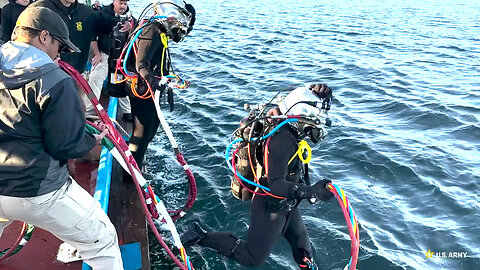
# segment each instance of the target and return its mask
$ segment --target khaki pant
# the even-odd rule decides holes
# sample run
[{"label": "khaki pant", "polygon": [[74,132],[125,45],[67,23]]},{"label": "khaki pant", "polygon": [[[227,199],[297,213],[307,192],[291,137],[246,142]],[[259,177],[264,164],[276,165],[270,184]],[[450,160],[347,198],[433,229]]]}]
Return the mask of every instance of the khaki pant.
[{"label": "khaki pant", "polygon": [[[97,99],[99,99],[104,82],[107,77],[108,73],[108,60],[109,56],[101,51],[102,58],[101,62],[91,69],[88,78],[88,82],[91,88]],[[130,101],[128,97],[124,97],[122,98],[118,98],[118,104],[120,113],[131,113]],[[92,105],[90,101],[84,93],[82,96],[86,109],[86,115],[94,115],[95,113]]]},{"label": "khaki pant", "polygon": [[4,196],[0,196],[0,217],[5,218],[11,221],[0,223],[0,237],[5,227],[15,220],[22,221],[44,229],[50,232],[59,238],[77,249],[82,259],[87,263],[95,270],[123,270],[122,261],[115,229],[108,217],[101,208],[99,203],[87,192],[76,183],[73,179],[69,179],[63,187],[56,191],[41,196],[26,198],[21,198]]}]

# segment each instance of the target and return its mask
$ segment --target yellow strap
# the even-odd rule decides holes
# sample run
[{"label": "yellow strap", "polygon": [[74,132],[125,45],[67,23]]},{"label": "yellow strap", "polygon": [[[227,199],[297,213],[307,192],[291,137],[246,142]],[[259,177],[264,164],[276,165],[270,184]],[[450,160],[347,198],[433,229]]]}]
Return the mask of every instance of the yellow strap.
[{"label": "yellow strap", "polygon": [[162,32],[160,35],[161,39],[161,41],[164,47],[162,51],[161,68],[161,74],[162,78],[164,76],[163,72],[164,68],[163,69],[165,58],[165,53],[168,47],[168,38],[165,33]]},{"label": "yellow strap", "polygon": [[160,35],[162,44],[163,44],[164,48],[168,48],[168,38],[166,34],[162,32]]},{"label": "yellow strap", "polygon": [[2,218],[0,216],[0,223],[8,222],[10,220]]},{"label": "yellow strap", "polygon": [[[305,164],[310,162],[311,160],[312,155],[311,152],[311,148],[305,140],[301,140],[298,145],[298,149],[295,154],[291,157],[288,163],[289,164],[293,161],[296,156],[298,156],[301,161]],[[305,150],[306,150],[308,154],[306,158],[304,158],[303,154]]]}]

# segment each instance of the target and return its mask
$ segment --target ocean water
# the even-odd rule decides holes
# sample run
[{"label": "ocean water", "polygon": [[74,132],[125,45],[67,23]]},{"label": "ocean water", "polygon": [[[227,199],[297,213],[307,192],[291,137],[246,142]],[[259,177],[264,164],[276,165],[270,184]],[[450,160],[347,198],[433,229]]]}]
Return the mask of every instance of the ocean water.
[{"label": "ocean water", "polygon": [[[245,237],[249,221],[249,205],[233,198],[230,193],[230,174],[223,157],[230,136],[246,113],[243,109],[243,103],[257,104],[265,102],[279,90],[309,82],[323,82],[334,88],[334,98],[330,115],[333,122],[326,140],[314,146],[312,166],[314,178],[328,177],[345,190],[359,220],[361,245],[357,269],[480,269],[480,91],[480,1],[470,0],[406,1],[342,1],[194,0],[198,18],[193,31],[181,44],[171,44],[172,58],[176,72],[191,82],[190,89],[176,91],[176,107],[173,113],[165,112],[174,134],[196,177],[198,188],[198,198],[192,210],[176,224],[181,232],[191,220],[199,220],[210,230],[230,231]],[[343,269],[350,257],[350,242],[343,216],[336,200],[312,205],[303,202],[300,207],[316,253],[315,258],[321,269]],[[174,158],[167,139],[161,127],[148,152],[148,166],[157,175],[153,186],[171,208],[182,205],[187,193],[186,177]],[[196,269],[246,269],[210,250],[194,247],[187,250]],[[297,269],[287,242],[282,238],[276,245],[265,265],[257,269]],[[151,240],[152,269],[175,269],[159,245]],[[137,16],[147,2],[132,0],[130,5]],[[467,252],[467,258],[451,258],[451,252]],[[428,250],[435,252],[432,259],[425,256]]]}]

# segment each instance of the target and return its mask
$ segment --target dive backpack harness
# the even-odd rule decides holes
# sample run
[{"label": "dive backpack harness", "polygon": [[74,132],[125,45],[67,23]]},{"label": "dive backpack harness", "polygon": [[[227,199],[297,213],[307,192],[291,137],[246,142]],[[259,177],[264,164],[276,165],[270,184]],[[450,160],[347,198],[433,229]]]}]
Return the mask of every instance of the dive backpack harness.
[{"label": "dive backpack harness", "polygon": [[[269,148],[271,137],[269,137],[263,140],[251,141],[254,129],[250,129],[248,141],[244,141],[237,143],[237,148],[234,152],[231,164],[234,171],[234,176],[231,182],[231,191],[235,198],[242,200],[250,200],[254,195],[267,196],[282,200],[282,201],[287,199],[284,197],[275,195],[270,192],[261,186],[266,184],[269,170],[268,159]],[[298,156],[300,160],[305,166],[302,168],[304,177],[303,178],[308,185],[308,163],[311,159],[311,148],[306,141],[302,139],[297,143],[298,148],[294,155],[288,161],[289,166],[295,159]],[[242,176],[259,185],[259,186],[255,186],[248,183],[243,183],[242,179],[239,178]],[[265,129],[271,129],[268,125]],[[239,130],[237,130],[238,135]]]},{"label": "dive backpack harness", "polygon": [[[269,196],[282,200],[287,198],[272,194],[270,188],[265,185],[269,169],[268,162],[268,149],[271,137],[274,134],[283,126],[290,123],[297,122],[307,123],[319,125],[321,120],[299,115],[266,115],[265,111],[268,107],[272,108],[277,105],[269,102],[260,109],[256,108],[252,109],[247,117],[240,122],[240,126],[234,133],[236,139],[229,144],[226,150],[225,156],[228,166],[234,174],[231,183],[232,194],[238,199],[243,200],[248,200],[252,198],[252,195]],[[304,182],[309,185],[308,176],[308,163],[311,159],[311,148],[306,141],[302,139],[298,144],[298,148],[294,155],[289,159],[288,165],[298,156],[301,161],[305,164],[304,171]],[[236,148],[230,160],[230,149],[234,144]]]}]

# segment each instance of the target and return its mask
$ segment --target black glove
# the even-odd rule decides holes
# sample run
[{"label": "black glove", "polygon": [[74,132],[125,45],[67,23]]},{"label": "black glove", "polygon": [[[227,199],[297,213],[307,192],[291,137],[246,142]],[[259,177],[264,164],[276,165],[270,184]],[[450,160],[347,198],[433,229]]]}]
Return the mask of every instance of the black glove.
[{"label": "black glove", "polygon": [[155,78],[152,83],[151,88],[152,86],[152,92],[153,90],[154,94],[157,89],[160,93],[159,99],[160,97],[160,100],[163,96],[166,89],[167,95],[167,101],[169,105],[170,112],[172,112],[174,108],[174,101],[173,92],[172,88],[168,87],[164,84],[160,85],[160,80],[159,80],[156,78]]},{"label": "black glove", "polygon": [[309,88],[316,96],[322,99],[323,99],[322,108],[323,109],[329,110],[330,109],[330,105],[333,94],[333,90],[330,88],[325,84],[311,84]]},{"label": "black glove", "polygon": [[303,184],[298,184],[296,189],[296,191],[294,187],[294,192],[295,198],[300,200],[305,199],[315,199],[325,201],[327,201],[333,197],[334,197],[333,193],[330,192],[327,188],[327,184],[332,182],[331,181],[327,179],[323,179],[312,186],[310,186]]},{"label": "black glove", "polygon": [[308,88],[320,98],[331,98],[333,93],[332,89],[327,86],[329,85],[323,84],[313,84]]},{"label": "black glove", "polygon": [[154,94],[156,90],[160,91],[160,98],[162,97],[165,90],[165,85],[160,85],[160,80],[156,78],[155,77],[152,81],[151,85],[150,85],[153,92]]},{"label": "black glove", "polygon": [[184,1],[185,5],[185,9],[191,13],[191,18],[187,32],[187,36],[191,31],[195,23],[196,17],[196,13],[195,9],[192,5],[185,2]]}]

